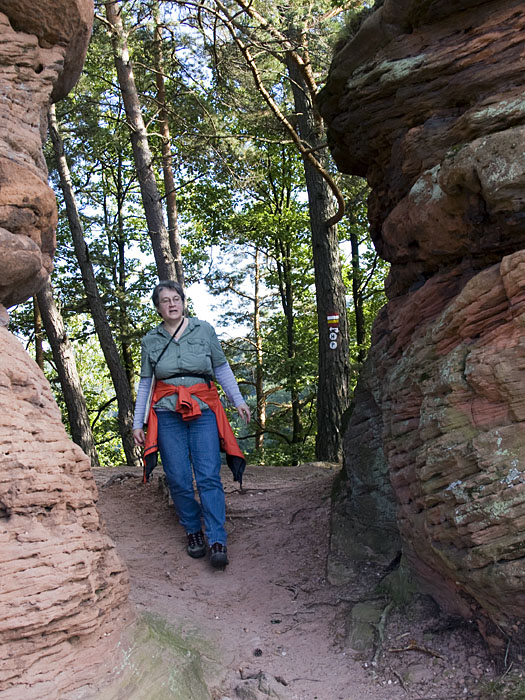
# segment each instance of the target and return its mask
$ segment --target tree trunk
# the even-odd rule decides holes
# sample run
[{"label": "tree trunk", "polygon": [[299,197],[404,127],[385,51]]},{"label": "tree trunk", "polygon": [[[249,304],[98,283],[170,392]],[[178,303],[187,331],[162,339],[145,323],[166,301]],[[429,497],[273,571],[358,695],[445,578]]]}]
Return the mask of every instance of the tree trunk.
[{"label": "tree trunk", "polygon": [[137,466],[140,462],[138,450],[134,444],[132,430],[134,408],[130,386],[126,377],[99,292],[83,233],[83,229],[75,199],[69,170],[58,128],[54,104],[49,109],[49,128],[55,154],[56,161],[76,255],[78,261],[87,298],[97,335],[108,366],[117,397],[119,430],[128,464]]},{"label": "tree trunk", "polygon": [[132,401],[135,402],[135,369],[131,344],[131,326],[128,312],[126,263],[126,238],[123,213],[123,209],[125,197],[122,182],[122,171],[119,167],[117,184],[118,188],[117,237],[117,278],[115,287],[118,295],[118,307],[119,337],[124,370],[130,387]]},{"label": "tree trunk", "polygon": [[53,299],[53,292],[51,284],[48,280],[38,293],[36,298],[48,340],[50,344],[67,410],[72,439],[75,443],[79,445],[91,461],[91,466],[95,467],[100,466],[92,434],[87,407],[77,369],[76,362],[72,345],[65,331],[62,317]]},{"label": "tree trunk", "polygon": [[163,70],[164,66],[162,50],[162,33],[158,18],[158,2],[155,2],[154,8],[155,28],[154,50],[155,68],[155,77],[157,89],[157,101],[159,106],[158,121],[161,138],[162,160],[162,166],[165,192],[169,239],[171,250],[175,265],[177,280],[181,286],[184,286],[184,274],[182,262],[181,242],[179,237],[177,199],[175,189],[175,182],[172,165],[171,142],[171,137],[167,115],[165,83]]},{"label": "tree trunk", "polygon": [[364,361],[366,354],[364,346],[365,340],[365,324],[363,302],[363,293],[361,287],[361,273],[358,236],[352,230],[350,234],[351,252],[352,280],[352,293],[354,308],[356,328],[356,342],[358,346],[358,353],[357,358],[360,363]]},{"label": "tree trunk", "polygon": [[37,298],[34,295],[33,300],[34,332],[35,338],[35,359],[36,363],[41,370],[44,371],[44,357],[42,331],[42,319]]},{"label": "tree trunk", "polygon": [[115,65],[131,136],[131,141],[143,205],[159,278],[163,280],[177,280],[177,272],[170,246],[169,236],[165,225],[160,194],[156,182],[148,136],[142,114],[140,102],[128,50],[127,37],[122,21],[120,8],[116,1],[106,3],[106,17],[113,29],[112,38]]},{"label": "tree trunk", "polygon": [[[342,447],[341,420],[348,403],[349,355],[345,294],[342,278],[337,231],[337,226],[329,226],[328,222],[334,214],[333,196],[329,187],[320,173],[307,158],[303,157],[308,197],[315,276],[319,339],[319,377],[317,397],[317,426],[316,455],[319,460],[340,461]],[[318,149],[324,141],[324,132],[321,120],[316,116],[308,85],[296,61],[289,54],[287,63],[293,94],[299,135],[309,148]],[[320,150],[316,151],[317,159],[324,165]]]},{"label": "tree trunk", "polygon": [[300,419],[300,405],[297,381],[297,357],[295,337],[293,293],[291,274],[290,245],[278,240],[276,244],[276,255],[281,301],[286,321],[287,355],[289,362],[289,372],[287,380],[287,386],[290,396],[292,415],[292,436],[291,440],[292,454],[292,460],[294,465],[298,463],[298,457],[296,447],[301,442],[302,427]]},{"label": "tree trunk", "polygon": [[264,441],[264,435],[266,424],[266,398],[264,392],[264,379],[263,356],[261,328],[260,293],[260,273],[259,250],[257,247],[255,251],[254,296],[254,330],[256,355],[255,374],[256,406],[257,422],[255,432],[255,448],[258,450],[262,449]]}]

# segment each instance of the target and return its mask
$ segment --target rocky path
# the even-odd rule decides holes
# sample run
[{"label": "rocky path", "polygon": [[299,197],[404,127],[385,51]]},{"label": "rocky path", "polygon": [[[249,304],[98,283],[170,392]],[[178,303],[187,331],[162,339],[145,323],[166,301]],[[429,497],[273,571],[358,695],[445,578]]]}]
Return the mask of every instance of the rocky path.
[{"label": "rocky path", "polygon": [[[330,492],[335,474],[334,470],[314,464],[295,467],[247,467],[244,493],[239,492],[227,469],[223,475],[227,496],[230,565],[223,571],[211,569],[207,559],[193,560],[185,554],[185,535],[158,484],[158,474],[144,487],[137,472],[127,468],[95,470],[100,509],[131,575],[131,601],[140,610],[157,613],[197,646],[203,658],[207,682],[214,700],[280,698],[284,700],[393,700],[409,698],[450,700],[482,697],[472,689],[482,677],[493,672],[476,635],[467,629],[439,631],[438,612],[423,602],[410,613],[392,611],[385,626],[383,644],[359,653],[348,644],[348,618],[356,602],[374,596],[370,576],[364,576],[360,591],[348,585],[331,586],[326,579],[329,533]],[[388,601],[379,601],[380,608],[386,608]]]}]

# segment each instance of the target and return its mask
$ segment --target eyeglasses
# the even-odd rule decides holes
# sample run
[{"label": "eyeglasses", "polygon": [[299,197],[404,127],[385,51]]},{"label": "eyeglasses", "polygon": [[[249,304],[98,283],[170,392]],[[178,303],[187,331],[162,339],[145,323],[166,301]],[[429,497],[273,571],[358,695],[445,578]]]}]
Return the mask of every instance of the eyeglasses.
[{"label": "eyeglasses", "polygon": [[176,296],[177,297],[167,298],[163,298],[159,300],[159,305],[165,305],[177,303],[182,301],[180,297]]}]

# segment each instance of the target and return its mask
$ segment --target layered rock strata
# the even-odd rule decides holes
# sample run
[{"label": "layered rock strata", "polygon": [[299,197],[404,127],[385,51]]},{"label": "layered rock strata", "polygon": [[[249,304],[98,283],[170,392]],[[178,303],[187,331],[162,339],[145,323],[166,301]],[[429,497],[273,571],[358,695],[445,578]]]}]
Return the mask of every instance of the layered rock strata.
[{"label": "layered rock strata", "polygon": [[[57,700],[95,676],[102,661],[112,658],[119,643],[119,630],[130,614],[127,606],[128,574],[104,528],[95,506],[97,495],[88,458],[67,436],[47,381],[16,339],[4,328],[0,328],[0,699],[4,700]],[[55,245],[56,203],[49,185],[41,147],[46,133],[46,115],[50,101],[64,95],[79,75],[89,38],[93,12],[92,0],[58,0],[51,2],[0,0],[0,271],[0,309],[4,326],[7,315],[5,309],[36,292],[51,269]]]},{"label": "layered rock strata", "polygon": [[0,695],[3,700],[60,698],[65,691],[83,683],[115,648],[123,620],[130,613],[125,608],[128,586],[127,571],[118,556],[95,507],[97,493],[88,458],[68,437],[61,422],[61,415],[46,380],[15,338],[5,329],[0,329],[0,356],[4,359],[0,373]]},{"label": "layered rock strata", "polygon": [[[369,211],[374,242],[380,254],[392,263],[386,291],[390,300],[375,323],[372,346],[359,391],[368,396],[374,410],[356,404],[347,435],[346,456],[351,511],[360,510],[360,479],[353,475],[353,460],[367,448],[364,437],[379,433],[382,437],[369,459],[369,469],[379,475],[375,488],[384,489],[379,476],[387,472],[395,494],[397,521],[405,553],[424,584],[447,609],[475,620],[494,648],[524,643],[525,595],[524,539],[525,527],[525,404],[522,397],[525,384],[525,147],[525,71],[525,10],[518,0],[431,2],[387,0],[360,25],[355,36],[337,51],[319,103],[327,121],[332,151],[341,171],[366,176],[372,188]],[[378,470],[372,460],[383,460],[385,471]]]},{"label": "layered rock strata", "polygon": [[0,168],[0,304],[4,309],[0,316],[4,326],[8,323],[5,308],[23,301],[37,291],[51,270],[55,247],[56,207],[54,194],[47,184],[47,171],[42,151],[47,129],[47,113],[50,102],[64,96],[75,82],[81,70],[90,35],[93,13],[93,0],[58,0],[52,4],[25,0],[0,0]]}]

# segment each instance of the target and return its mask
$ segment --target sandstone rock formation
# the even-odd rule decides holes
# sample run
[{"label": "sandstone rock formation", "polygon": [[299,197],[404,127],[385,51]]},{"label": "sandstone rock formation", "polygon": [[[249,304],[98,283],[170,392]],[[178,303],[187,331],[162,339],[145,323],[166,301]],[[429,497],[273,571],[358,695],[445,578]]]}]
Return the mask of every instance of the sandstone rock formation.
[{"label": "sandstone rock formation", "polygon": [[[369,209],[373,238],[379,253],[392,264],[387,286],[388,303],[375,323],[372,348],[357,391],[368,400],[356,403],[346,437],[345,464],[348,475],[348,513],[360,512],[351,525],[361,531],[376,524],[372,494],[381,492],[389,503],[386,473],[393,488],[403,551],[428,590],[449,610],[476,620],[485,637],[497,648],[525,642],[525,569],[523,565],[525,524],[525,360],[525,122],[524,75],[525,55],[525,12],[520,0],[460,0],[456,1],[384,0],[336,54],[319,104],[329,126],[331,149],[341,171],[366,176],[372,188]],[[366,464],[376,483],[362,486]]]},{"label": "sandstone rock formation", "polygon": [[[87,456],[68,439],[47,381],[16,339],[4,328],[0,328],[0,696],[4,700],[55,700],[85,682],[119,642],[118,632],[127,615],[127,574],[95,508],[97,495]],[[46,134],[46,115],[50,100],[63,96],[79,75],[89,38],[93,12],[92,0],[59,0],[44,3],[26,0],[0,0],[0,91],[2,106],[0,121],[0,304],[2,326],[6,321],[5,308],[31,296],[50,272],[55,245],[56,205],[54,195],[47,184],[47,173],[41,147]]]},{"label": "sandstone rock formation", "polygon": [[[47,184],[47,171],[42,152],[42,142],[47,132],[47,112],[51,97],[55,100],[65,95],[75,82],[81,70],[90,35],[93,13],[93,0],[58,0],[52,4],[26,0],[0,0],[0,90],[2,105],[0,117],[0,304],[5,308],[25,300],[37,291],[50,272],[55,246],[56,207],[54,194]],[[6,313],[0,306],[0,321],[7,325]]]},{"label": "sandstone rock formation", "polygon": [[0,374],[0,447],[2,464],[0,479],[0,699],[7,700],[60,698],[65,691],[82,683],[91,675],[117,643],[127,596],[127,572],[106,532],[95,507],[96,487],[91,474],[89,460],[78,446],[71,442],[61,422],[61,416],[47,381],[16,339],[5,329],[0,329],[0,355],[3,359]]}]

